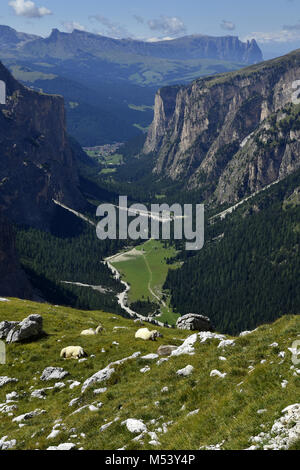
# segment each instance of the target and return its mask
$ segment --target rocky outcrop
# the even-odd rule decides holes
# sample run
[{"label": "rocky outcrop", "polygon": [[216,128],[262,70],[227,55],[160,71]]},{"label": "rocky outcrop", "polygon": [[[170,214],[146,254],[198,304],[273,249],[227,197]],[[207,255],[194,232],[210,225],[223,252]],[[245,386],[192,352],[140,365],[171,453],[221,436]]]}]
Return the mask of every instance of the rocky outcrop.
[{"label": "rocky outcrop", "polygon": [[19,84],[0,62],[0,80],[4,81],[6,85],[7,96],[6,105],[0,105],[0,211],[6,215],[15,222],[41,228],[49,228],[55,209],[53,198],[73,208],[82,209],[85,205],[84,200],[78,188],[79,184],[76,159],[76,152],[71,146],[66,133],[64,103],[61,97],[47,95],[33,91]]},{"label": "rocky outcrop", "polygon": [[32,299],[32,289],[24,273],[21,268],[17,255],[15,243],[15,234],[13,228],[9,222],[0,214],[0,296],[24,298]]},{"label": "rocky outcrop", "polygon": [[208,331],[214,331],[214,328],[209,318],[202,315],[200,315],[191,313],[181,317],[177,320],[176,327],[179,329],[186,330],[199,331],[203,332]]},{"label": "rocky outcrop", "polygon": [[201,189],[204,199],[215,199],[218,203],[235,202],[244,196],[257,191],[276,180],[286,176],[300,167],[299,116],[295,83],[300,78],[300,49],[284,57],[257,65],[235,72],[197,80],[188,86],[163,88],[157,94],[155,104],[155,115],[144,148],[144,153],[157,155],[154,173],[176,180],[186,182],[186,189]]},{"label": "rocky outcrop", "polygon": [[40,378],[41,381],[60,380],[64,379],[65,377],[69,375],[69,373],[62,368],[56,367],[47,367],[43,372]]},{"label": "rocky outcrop", "polygon": [[26,341],[35,340],[39,338],[44,334],[43,329],[43,318],[39,315],[31,315],[27,318],[26,318],[21,322],[11,322],[5,321],[0,324],[0,339],[5,339],[8,344],[12,343],[16,343]]}]

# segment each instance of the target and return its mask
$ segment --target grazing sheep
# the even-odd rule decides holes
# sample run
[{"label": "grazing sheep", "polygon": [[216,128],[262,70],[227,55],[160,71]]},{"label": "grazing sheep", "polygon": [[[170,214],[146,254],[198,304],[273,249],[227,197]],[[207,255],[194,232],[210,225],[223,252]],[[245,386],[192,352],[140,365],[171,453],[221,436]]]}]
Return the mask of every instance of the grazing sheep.
[{"label": "grazing sheep", "polygon": [[103,332],[103,326],[100,324],[95,330],[92,328],[85,330],[84,329],[81,333],[81,336],[93,336]]},{"label": "grazing sheep", "polygon": [[70,346],[65,348],[61,351],[60,357],[63,358],[70,359],[68,358],[79,359],[83,357],[86,357],[87,355],[81,346]]},{"label": "grazing sheep", "polygon": [[91,329],[84,330],[81,332],[81,336],[94,336],[96,333],[94,329],[90,328]]},{"label": "grazing sheep", "polygon": [[150,340],[154,341],[157,339],[155,338],[161,337],[160,333],[156,330],[151,331],[147,328],[144,328],[140,329],[136,332],[135,337],[137,339]]}]

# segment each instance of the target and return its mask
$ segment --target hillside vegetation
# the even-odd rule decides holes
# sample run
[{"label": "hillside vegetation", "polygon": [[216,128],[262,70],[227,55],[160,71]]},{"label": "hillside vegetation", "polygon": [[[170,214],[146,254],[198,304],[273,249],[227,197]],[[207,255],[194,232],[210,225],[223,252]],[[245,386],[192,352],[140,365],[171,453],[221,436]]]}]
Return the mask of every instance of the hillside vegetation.
[{"label": "hillside vegetation", "polygon": [[[189,332],[171,329],[158,329],[164,335],[155,342],[146,342],[133,338],[140,324],[102,312],[88,312],[12,299],[6,302],[0,300],[0,320],[21,320],[30,314],[42,314],[47,336],[33,343],[7,345],[7,365],[0,365],[0,375],[19,380],[0,387],[0,442],[5,435],[16,449],[42,449],[68,442],[85,449],[117,449],[124,448],[128,450],[155,449],[173,450],[178,449],[195,449],[220,444],[221,449],[245,449],[254,444],[249,439],[263,432],[268,433],[285,408],[299,401],[300,372],[292,363],[289,349],[299,336],[300,320],[298,316],[283,317],[274,324],[262,326],[247,336],[237,338],[220,348],[220,338],[205,340],[205,334],[193,335]],[[146,355],[156,353],[158,346],[165,344],[180,346],[187,337],[191,337],[184,354],[172,357],[158,365],[156,359],[142,359]],[[81,393],[84,381],[113,362],[133,356],[132,358],[114,367],[115,371],[107,381],[95,384]],[[60,349],[72,345],[82,346],[89,355],[86,361],[64,360],[59,357]],[[70,373],[54,387],[55,381],[43,382],[39,379],[44,369],[50,366],[63,368]],[[148,430],[143,435],[131,433],[123,422],[129,419],[141,420]],[[101,322],[105,329],[102,335],[85,338],[80,336],[80,330],[97,326]],[[299,448],[299,439],[283,440],[285,430],[280,430],[279,445]],[[13,421],[14,418],[37,409],[46,411],[32,419]],[[189,365],[194,368],[190,376],[178,376],[176,372]],[[263,437],[258,447],[272,444],[273,435]],[[42,398],[33,398],[32,392],[50,387]],[[14,391],[18,394],[14,399],[5,406],[6,396]],[[213,370],[220,370],[224,377],[210,376]],[[100,388],[104,389],[97,396],[93,391]],[[289,421],[288,427],[295,427],[295,422]],[[47,439],[54,428],[57,432]]]}]

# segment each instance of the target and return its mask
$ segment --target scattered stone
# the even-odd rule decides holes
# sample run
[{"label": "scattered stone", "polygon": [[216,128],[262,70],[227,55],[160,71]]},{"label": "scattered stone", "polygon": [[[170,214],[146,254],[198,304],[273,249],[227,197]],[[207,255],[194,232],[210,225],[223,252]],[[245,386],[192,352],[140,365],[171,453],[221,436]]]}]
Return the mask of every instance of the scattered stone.
[{"label": "scattered stone", "polygon": [[8,436],[5,436],[0,439],[0,450],[9,450],[15,447],[17,443],[17,441],[15,440],[8,440]]},{"label": "scattered stone", "polygon": [[10,383],[16,382],[14,383],[18,382],[18,379],[6,377],[7,376],[0,376],[0,388]]},{"label": "scattered stone", "polygon": [[51,433],[48,435],[47,440],[51,439],[55,439],[60,433],[62,431],[55,429],[57,430],[53,429]]},{"label": "scattered stone", "polygon": [[159,358],[159,355],[157,354],[148,354],[148,355],[141,357],[141,359],[148,360],[154,360]]},{"label": "scattered stone", "polygon": [[107,388],[102,388],[94,390],[94,392],[93,392],[95,395],[102,394],[107,392]]},{"label": "scattered stone", "polygon": [[64,378],[70,374],[62,368],[56,367],[47,367],[43,372],[41,378],[40,376],[40,380],[45,381],[56,380],[60,380]]},{"label": "scattered stone", "polygon": [[107,429],[114,423],[118,421],[119,421],[120,418],[118,417],[117,416],[114,420],[102,426],[101,425],[100,432],[104,432]]},{"label": "scattered stone", "polygon": [[56,447],[54,446],[49,447],[47,450],[48,451],[69,451],[74,450],[76,449],[76,445],[72,443],[63,443]]},{"label": "scattered stone", "polygon": [[25,421],[33,418],[42,414],[46,413],[46,411],[44,410],[37,409],[37,410],[27,413],[24,414],[17,417],[12,420],[13,422],[20,423],[21,421]]},{"label": "scattered stone", "polygon": [[198,336],[197,334],[193,334],[186,339],[183,344],[174,350],[171,354],[172,357],[176,357],[182,355],[194,355],[195,353],[194,345],[197,342]]},{"label": "scattered stone", "polygon": [[85,381],[82,388],[82,393],[84,393],[87,388],[96,383],[99,383],[107,380],[113,375],[115,371],[114,366],[123,364],[129,360],[135,359],[135,358],[139,357],[141,353],[137,352],[138,353],[135,353],[131,356],[118,361],[116,361],[110,364],[105,368],[99,371]]},{"label": "scattered stone", "polygon": [[267,411],[267,409],[261,409],[257,411],[257,414],[261,415],[262,414],[266,413]]},{"label": "scattered stone", "polygon": [[80,399],[81,398],[74,398],[76,399],[71,400],[69,404],[69,407],[73,407]]},{"label": "scattered stone", "polygon": [[197,331],[214,331],[214,328],[212,324],[210,319],[207,317],[202,315],[191,313],[190,314],[180,317],[177,322],[176,325],[178,329]]},{"label": "scattered stone", "polygon": [[224,335],[219,334],[210,332],[200,332],[198,335],[201,343],[205,343],[207,340],[212,339],[222,340],[226,338],[226,336]]},{"label": "scattered stone", "polygon": [[161,389],[161,393],[167,393],[169,390],[169,388],[167,387],[165,387]]},{"label": "scattered stone", "polygon": [[200,447],[199,451],[200,450],[215,451],[221,451],[222,449],[222,447],[225,442],[226,441],[222,441],[222,442],[215,445],[212,445]]},{"label": "scattered stone", "polygon": [[268,346],[274,348],[275,348],[279,346],[280,345],[276,342],[273,343]]},{"label": "scattered stone", "polygon": [[129,432],[137,434],[139,434],[147,431],[147,428],[143,421],[134,419],[127,419],[127,420],[122,422],[122,425],[126,425],[127,428]]},{"label": "scattered stone", "polygon": [[8,394],[6,394],[6,402],[10,402],[18,399],[19,398],[19,394],[16,392],[12,392]]},{"label": "scattered stone", "polygon": [[224,378],[225,378],[227,374],[225,373],[222,374],[220,371],[216,370],[212,370],[210,374],[210,377],[219,377],[223,379]]},{"label": "scattered stone", "polygon": [[264,450],[287,450],[295,443],[299,441],[300,437],[300,404],[299,403],[286,407],[282,412],[283,416],[274,422],[270,432],[265,433],[263,432],[256,436],[250,438],[250,443],[254,445],[245,450],[258,450],[262,448]]},{"label": "scattered stone", "polygon": [[229,346],[233,346],[235,345],[235,341],[233,340],[223,340],[219,343],[218,348],[226,349],[225,348]]},{"label": "scattered stone", "polygon": [[172,353],[177,350],[177,346],[169,345],[163,345],[159,347],[157,351],[158,356],[166,357],[167,356],[171,356]]},{"label": "scattered stone", "polygon": [[187,416],[188,417],[197,415],[200,411],[200,409],[196,409],[198,410],[195,410],[191,412],[188,413]]},{"label": "scattered stone", "polygon": [[146,373],[150,371],[151,370],[149,366],[145,366],[147,367],[140,369],[140,372],[145,374]]},{"label": "scattered stone", "polygon": [[75,381],[72,383],[71,383],[69,387],[71,390],[81,385],[81,382]]},{"label": "scattered stone", "polygon": [[176,373],[178,376],[182,376],[186,377],[191,375],[193,373],[194,369],[194,367],[190,365],[186,366],[186,367],[182,369],[177,371]]},{"label": "scattered stone", "polygon": [[55,383],[54,388],[60,388],[61,389],[65,387],[66,385],[62,382],[57,382],[59,383]]},{"label": "scattered stone", "polygon": [[288,381],[287,380],[283,380],[281,384],[281,386],[284,390],[287,386],[288,384]]},{"label": "scattered stone", "polygon": [[46,390],[48,389],[42,389],[38,390],[34,390],[31,394],[31,397],[34,398],[41,399],[45,400],[46,398]]}]

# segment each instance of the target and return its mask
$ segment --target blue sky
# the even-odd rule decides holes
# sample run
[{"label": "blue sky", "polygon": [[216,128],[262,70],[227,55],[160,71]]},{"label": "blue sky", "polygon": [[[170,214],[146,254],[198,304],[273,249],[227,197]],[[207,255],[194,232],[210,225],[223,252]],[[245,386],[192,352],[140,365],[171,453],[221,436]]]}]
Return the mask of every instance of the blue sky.
[{"label": "blue sky", "polygon": [[0,22],[21,31],[47,36],[53,27],[65,31],[72,31],[73,27],[113,37],[129,37],[146,40],[152,40],[182,36],[186,34],[233,35],[238,36],[243,40],[256,38],[267,58],[300,47],[300,0],[253,0],[248,2],[237,0],[104,0],[1,0]]}]

